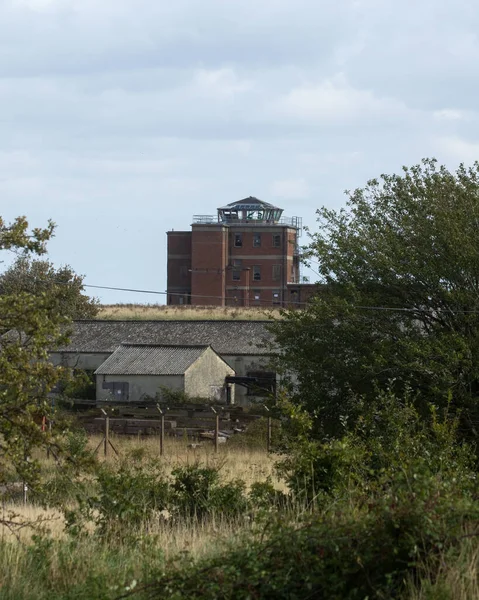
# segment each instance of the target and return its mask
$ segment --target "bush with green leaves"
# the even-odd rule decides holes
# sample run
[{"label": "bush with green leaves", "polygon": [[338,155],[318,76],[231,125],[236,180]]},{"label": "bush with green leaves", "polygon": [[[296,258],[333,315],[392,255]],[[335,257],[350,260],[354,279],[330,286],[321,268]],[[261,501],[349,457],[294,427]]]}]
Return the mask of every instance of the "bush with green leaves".
[{"label": "bush with green leaves", "polygon": [[[383,405],[366,412],[362,428],[356,429],[340,443],[336,441],[317,447],[308,466],[323,486],[317,494],[313,512],[307,512],[302,523],[298,513],[293,524],[279,514],[269,520],[268,534],[260,539],[246,540],[215,558],[196,564],[187,564],[169,571],[157,581],[152,597],[169,599],[188,598],[202,600],[207,598],[238,599],[260,598],[273,600],[327,598],[342,600],[400,598],[406,582],[418,577],[424,562],[437,566],[446,552],[451,556],[458,551],[464,538],[479,531],[479,506],[477,502],[477,482],[468,447],[455,441],[455,420],[439,419],[433,414],[431,428],[425,428],[411,404],[397,405],[393,396],[382,398]],[[257,484],[250,494],[250,503],[258,497],[267,502],[274,492],[269,486]],[[297,469],[307,475],[307,468],[301,463]],[[297,494],[305,492],[298,486]]]},{"label": "bush with green leaves", "polygon": [[245,492],[245,483],[239,480],[221,484],[219,480],[219,472],[217,468],[203,467],[198,464],[194,464],[177,468],[172,471],[173,482],[172,487],[173,492],[172,501],[172,506],[185,516],[203,519],[213,514],[221,514],[227,516],[237,515],[248,510],[249,504]]},{"label": "bush with green leaves", "polygon": [[[50,504],[58,506],[65,500],[73,501],[76,506],[64,508],[68,532],[75,536],[84,534],[87,522],[93,522],[99,535],[112,534],[117,537],[134,537],[160,517],[160,513],[165,510],[175,519],[190,520],[205,520],[213,516],[220,516],[227,519],[249,514],[252,504],[258,493],[247,494],[245,484],[242,480],[220,483],[218,468],[204,467],[198,464],[184,466],[174,469],[169,477],[164,475],[161,465],[155,461],[132,461],[131,457],[115,468],[105,464],[98,467],[94,478],[86,482],[73,480],[69,483],[64,481],[60,474],[50,479],[45,487],[50,494]],[[55,504],[53,497],[54,493],[58,494]]]},{"label": "bush with green leaves", "polygon": [[[197,563],[185,563],[170,567],[154,584],[149,583],[145,597],[159,599],[244,599],[281,600],[321,598],[345,600],[400,598],[407,579],[414,576],[423,560],[439,561],[445,549],[452,553],[465,534],[464,524],[479,519],[479,508],[473,499],[442,485],[439,479],[423,478],[407,481],[400,477],[387,495],[375,494],[362,502],[340,501],[301,524],[278,523],[270,526],[266,539],[244,540],[219,556]],[[143,597],[141,585],[138,597]]]},{"label": "bush with green leaves", "polygon": [[73,376],[66,381],[61,393],[64,398],[69,399],[75,399],[96,400],[96,383],[94,373],[94,371],[89,370],[75,369]]},{"label": "bush with green leaves", "polygon": [[160,472],[149,473],[140,465],[132,465],[122,464],[116,472],[106,467],[100,470],[98,476],[99,494],[93,506],[98,513],[97,522],[102,533],[118,530],[127,527],[136,527],[146,523],[150,520],[160,511],[168,507],[169,491],[169,484]]},{"label": "bush with green leaves", "polygon": [[264,481],[257,481],[252,484],[249,494],[249,501],[252,509],[275,510],[283,508],[287,505],[287,495],[283,492],[275,488],[271,481],[271,477],[269,477]]},{"label": "bush with green leaves", "polygon": [[343,437],[330,439],[321,442],[309,436],[310,420],[307,414],[294,407],[290,422],[293,434],[285,446],[289,452],[278,466],[280,472],[286,479],[291,490],[310,499],[321,498],[325,494],[349,493],[353,490],[371,490],[402,472],[414,473],[418,471],[428,473],[433,476],[440,472],[443,477],[450,477],[465,489],[472,489],[476,484],[475,466],[473,460],[474,452],[470,445],[458,440],[457,430],[459,419],[442,410],[442,416],[433,405],[427,418],[419,414],[410,396],[399,400],[391,391],[379,392],[374,402],[356,401],[361,413],[351,430],[345,422]]}]

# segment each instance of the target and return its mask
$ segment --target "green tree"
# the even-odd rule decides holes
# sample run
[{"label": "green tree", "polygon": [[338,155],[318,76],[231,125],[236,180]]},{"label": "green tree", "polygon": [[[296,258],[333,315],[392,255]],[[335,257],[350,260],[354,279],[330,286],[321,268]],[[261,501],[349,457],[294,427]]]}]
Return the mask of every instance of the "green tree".
[{"label": "green tree", "polygon": [[[34,448],[50,446],[61,447],[61,436],[41,431],[41,420],[43,416],[50,417],[52,410],[48,393],[63,376],[63,370],[52,365],[48,359],[48,349],[53,345],[66,342],[65,327],[68,320],[56,310],[56,299],[45,293],[33,294],[22,291],[0,295],[0,330],[9,331],[0,338],[0,485],[11,479],[23,481],[34,487],[38,481],[39,465],[34,458]],[[53,233],[54,225],[51,221],[46,228],[29,231],[26,219],[22,217],[9,224],[0,219],[0,250],[42,254],[46,251],[46,243]]]},{"label": "green tree", "polygon": [[346,207],[338,211],[322,208],[318,212],[319,231],[310,234],[310,244],[305,249],[306,258],[315,262],[321,285],[315,298],[304,311],[286,311],[273,328],[282,350],[277,368],[297,375],[289,384],[292,400],[313,417],[312,432],[318,435],[339,434],[347,422],[354,422],[359,414],[358,398],[373,398],[379,389],[390,389],[400,397],[410,387],[423,414],[430,414],[429,406],[451,404],[451,410],[461,412],[461,429],[475,435],[479,415],[479,162],[467,169],[463,164],[453,173],[431,159],[424,159],[421,164],[403,170],[400,175],[384,175],[368,182],[365,188],[349,192]]},{"label": "green tree", "polygon": [[70,266],[66,265],[56,269],[52,263],[46,260],[31,259],[27,256],[23,255],[18,257],[11,267],[0,276],[0,295],[11,295],[23,292],[35,295],[45,294],[51,299],[53,309],[65,316],[74,319],[86,319],[93,318],[97,315],[99,307],[98,301],[84,294],[83,277],[75,273]]}]

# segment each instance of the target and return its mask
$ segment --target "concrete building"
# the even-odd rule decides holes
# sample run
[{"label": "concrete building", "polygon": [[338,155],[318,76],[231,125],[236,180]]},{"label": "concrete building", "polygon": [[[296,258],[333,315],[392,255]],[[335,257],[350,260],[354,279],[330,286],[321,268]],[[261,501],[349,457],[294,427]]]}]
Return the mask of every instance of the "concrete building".
[{"label": "concrete building", "polygon": [[205,215],[194,215],[191,231],[168,231],[167,303],[171,305],[187,304],[225,306],[284,306],[306,302],[313,292],[313,286],[302,289],[298,242],[302,227],[301,217],[282,217],[283,209],[252,197],[217,208],[217,216]]},{"label": "concrete building", "polygon": [[95,372],[97,388],[97,400],[115,399],[120,402],[140,401],[146,398],[161,398],[161,387],[184,392],[190,397],[207,399],[227,403],[234,403],[234,390],[224,382],[226,377],[235,375],[234,370],[209,346],[173,346],[138,344],[121,344],[100,366]]},{"label": "concrete building", "polygon": [[[96,371],[115,353],[120,346],[131,344],[138,346],[172,346],[183,347],[194,346],[211,347],[239,377],[259,377],[266,382],[275,380],[276,376],[269,366],[270,357],[275,353],[272,337],[267,328],[269,321],[233,321],[229,320],[195,321],[178,320],[164,321],[141,321],[86,320],[74,322],[71,327],[70,342],[65,346],[52,350],[50,359],[55,363],[73,368]],[[255,398],[254,391],[235,384],[235,403],[240,404],[247,404]],[[104,396],[102,391],[98,399]]]}]

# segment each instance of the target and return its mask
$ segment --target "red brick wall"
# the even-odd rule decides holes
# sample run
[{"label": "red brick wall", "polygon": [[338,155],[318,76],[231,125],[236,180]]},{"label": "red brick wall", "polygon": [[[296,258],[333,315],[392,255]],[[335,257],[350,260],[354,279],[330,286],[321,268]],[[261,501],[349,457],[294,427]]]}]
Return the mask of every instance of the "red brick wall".
[{"label": "red brick wall", "polygon": [[189,303],[189,298],[191,291],[191,247],[192,237],[191,232],[177,232],[171,231],[167,233],[168,260],[167,265],[167,304],[171,304],[175,305],[181,303],[185,304]]},{"label": "red brick wall", "polygon": [[227,260],[227,229],[220,225],[210,226],[197,225],[192,227],[192,304],[199,305],[206,305],[225,306],[225,283]]},{"label": "red brick wall", "polygon": [[[226,277],[227,296],[232,298],[234,289],[244,290],[244,297],[243,304],[267,306],[277,305],[286,300],[286,286],[291,277],[296,238],[296,231],[286,227],[256,227],[238,226],[229,228],[229,266]],[[254,280],[254,266],[260,266],[261,280]],[[235,246],[235,239],[237,233],[242,235],[242,247]],[[273,235],[280,235],[280,247],[273,245]],[[255,235],[261,235],[261,246],[254,246]],[[233,279],[233,273],[239,270],[240,277],[239,281]],[[241,261],[241,265],[235,267],[235,261]]]},{"label": "red brick wall", "polygon": [[[293,268],[296,237],[296,230],[287,227],[275,226],[244,226],[226,227],[220,224],[210,225],[192,225],[192,232],[168,232],[168,292],[187,289],[191,296],[191,303],[197,305],[254,305],[267,306],[284,304],[290,301],[286,286],[296,273]],[[254,266],[260,266],[261,280],[254,280]],[[242,234],[242,247],[235,246],[235,234]],[[261,235],[261,246],[254,246],[254,239],[257,234]],[[276,247],[273,243],[273,235],[279,235],[280,245]],[[172,293],[168,299],[168,303],[179,303]],[[239,274],[239,280],[233,280],[233,274],[236,270]],[[235,269],[235,260],[240,262]],[[185,277],[185,270],[189,273]]]}]

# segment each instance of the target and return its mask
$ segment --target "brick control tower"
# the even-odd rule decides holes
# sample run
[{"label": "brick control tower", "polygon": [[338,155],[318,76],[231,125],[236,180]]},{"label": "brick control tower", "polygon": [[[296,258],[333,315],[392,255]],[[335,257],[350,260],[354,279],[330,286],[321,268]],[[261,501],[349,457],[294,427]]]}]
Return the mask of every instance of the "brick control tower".
[{"label": "brick control tower", "polygon": [[282,209],[253,197],[249,197],[217,209],[217,216],[194,215],[191,231],[168,231],[167,303],[173,305],[181,304],[227,306],[283,306],[291,300],[291,288],[300,283],[300,270],[298,242],[302,227],[301,217],[284,218]]}]

